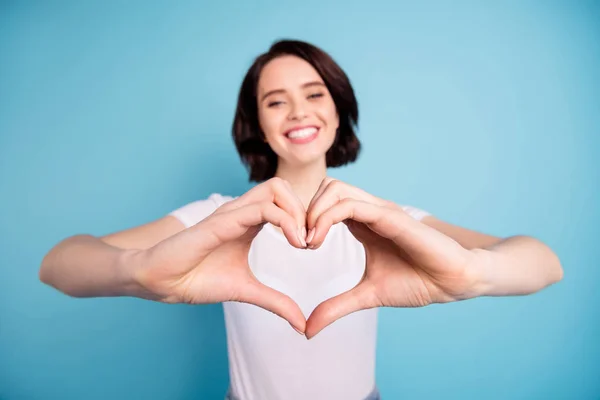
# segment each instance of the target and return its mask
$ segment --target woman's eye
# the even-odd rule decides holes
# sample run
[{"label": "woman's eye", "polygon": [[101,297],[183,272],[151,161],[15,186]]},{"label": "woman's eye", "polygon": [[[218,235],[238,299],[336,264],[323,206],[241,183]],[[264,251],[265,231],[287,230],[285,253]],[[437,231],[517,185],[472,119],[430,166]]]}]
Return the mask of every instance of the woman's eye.
[{"label": "woman's eye", "polygon": [[308,96],[310,98],[318,98],[323,96],[323,94],[321,93],[315,93]]},{"label": "woman's eye", "polygon": [[270,107],[278,106],[279,105],[283,103],[284,102],[278,101],[271,101],[273,102],[269,102],[267,106]]}]

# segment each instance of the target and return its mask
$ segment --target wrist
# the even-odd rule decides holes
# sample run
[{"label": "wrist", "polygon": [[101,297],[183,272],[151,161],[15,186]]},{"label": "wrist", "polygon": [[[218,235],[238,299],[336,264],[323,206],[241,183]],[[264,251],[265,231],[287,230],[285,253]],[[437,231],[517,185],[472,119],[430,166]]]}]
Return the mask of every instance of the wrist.
[{"label": "wrist", "polygon": [[136,297],[146,299],[153,300],[155,299],[151,292],[146,287],[143,283],[144,281],[143,277],[145,252],[144,250],[128,249],[120,252],[117,258],[117,269],[120,291],[119,295],[122,296]]}]

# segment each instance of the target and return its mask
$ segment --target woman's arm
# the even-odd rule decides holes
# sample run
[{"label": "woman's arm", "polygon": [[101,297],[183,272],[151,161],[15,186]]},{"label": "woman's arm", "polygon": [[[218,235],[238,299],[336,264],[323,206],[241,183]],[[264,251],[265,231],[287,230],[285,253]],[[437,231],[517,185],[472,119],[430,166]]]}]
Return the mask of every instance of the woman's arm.
[{"label": "woman's arm", "polygon": [[444,223],[431,217],[424,217],[420,222],[412,217],[397,205],[365,194],[348,185],[330,183],[310,205],[307,218],[310,235],[307,241],[311,248],[319,248],[323,243],[327,233],[333,224],[344,221],[350,231],[365,247],[366,261],[365,274],[354,288],[319,304],[312,312],[306,324],[306,337],[310,339],[327,326],[341,317],[360,310],[376,307],[421,307],[436,303],[445,303],[489,295],[519,295],[533,293],[561,279],[563,271],[558,258],[546,245],[535,239],[523,236],[500,239]]},{"label": "woman's arm", "polygon": [[523,295],[532,294],[563,279],[563,271],[559,258],[550,248],[540,241],[534,238],[526,236],[512,236],[484,249],[472,249],[473,252],[481,254],[484,261],[478,270],[480,274],[474,296],[496,296]]},{"label": "woman's arm", "polygon": [[550,248],[537,239],[523,235],[513,236],[505,239],[481,233],[444,222],[432,216],[423,217],[422,222],[455,240],[465,248],[481,255],[480,259],[485,261],[479,268],[480,273],[478,286],[472,296],[498,296],[531,294],[561,280],[563,276],[563,270],[558,257]]},{"label": "woman's arm", "polygon": [[458,242],[462,246],[466,249],[470,250],[476,248],[486,248],[502,241],[502,238],[479,232],[445,222],[433,216],[426,216],[420,221],[433,228]]},{"label": "woman's arm", "polygon": [[89,235],[78,235],[72,236],[60,242],[47,253],[42,262],[39,272],[40,280],[66,294],[75,297],[129,296],[144,297],[148,295],[134,282],[132,271],[135,267],[136,254],[138,250],[146,249],[184,229],[184,225],[172,216],[167,216],[150,223],[104,236],[99,238]]},{"label": "woman's arm", "polygon": [[256,305],[284,318],[299,332],[304,332],[306,321],[301,309],[290,297],[263,284],[253,275],[248,264],[248,252],[255,237],[267,222],[282,229],[290,244],[298,248],[306,248],[300,228],[305,226],[305,210],[290,186],[277,179],[271,179],[256,186],[240,197],[219,207],[206,217],[188,227],[172,215],[149,224],[99,238],[88,235],[73,236],[56,245],[44,258],[39,274],[41,280],[67,294],[78,297],[131,296],[168,303],[207,304],[235,301]]}]

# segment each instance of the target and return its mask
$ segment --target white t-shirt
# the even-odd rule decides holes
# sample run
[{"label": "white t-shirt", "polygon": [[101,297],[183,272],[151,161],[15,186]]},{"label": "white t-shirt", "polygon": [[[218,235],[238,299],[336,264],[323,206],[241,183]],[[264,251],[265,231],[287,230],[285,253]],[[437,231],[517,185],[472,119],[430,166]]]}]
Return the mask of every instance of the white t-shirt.
[{"label": "white t-shirt", "polygon": [[[288,322],[268,311],[250,304],[235,302],[223,302],[227,337],[231,396],[243,400],[272,399],[324,400],[328,399],[363,400],[375,388],[375,368],[377,313],[376,308],[353,313],[334,322],[309,341],[292,329]],[[259,281],[291,297],[300,307],[306,318],[319,303],[354,287],[363,276],[365,259],[364,248],[342,222],[331,228],[322,246],[317,251],[293,248],[284,236],[272,224],[266,224],[252,243],[248,259],[251,270]],[[208,199],[192,202],[170,213],[188,227],[199,222],[232,197],[213,194]],[[404,210],[418,220],[429,214],[413,207],[403,206]]]}]

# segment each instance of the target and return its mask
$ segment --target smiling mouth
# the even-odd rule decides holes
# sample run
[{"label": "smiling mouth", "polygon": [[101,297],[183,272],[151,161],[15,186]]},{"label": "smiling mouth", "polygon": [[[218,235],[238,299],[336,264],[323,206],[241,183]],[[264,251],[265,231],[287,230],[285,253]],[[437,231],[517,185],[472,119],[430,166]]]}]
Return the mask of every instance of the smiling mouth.
[{"label": "smiling mouth", "polygon": [[298,129],[290,132],[285,135],[288,139],[294,143],[299,143],[297,144],[306,143],[313,140],[317,135],[320,129],[316,127],[308,127],[306,128]]}]

